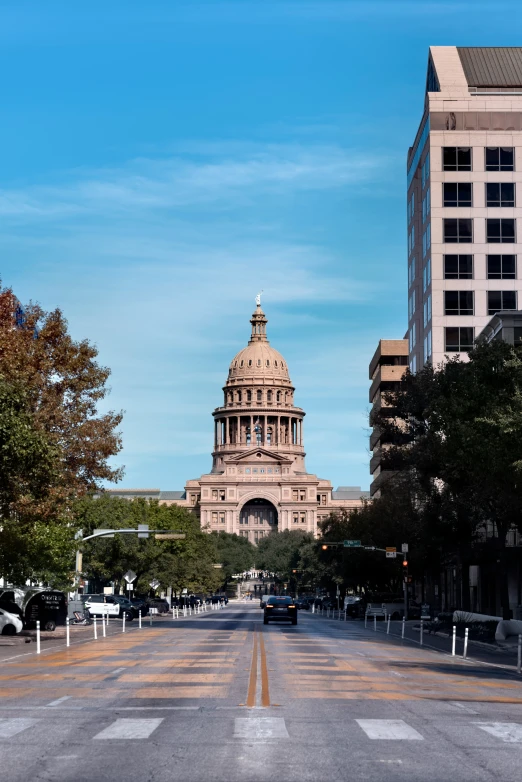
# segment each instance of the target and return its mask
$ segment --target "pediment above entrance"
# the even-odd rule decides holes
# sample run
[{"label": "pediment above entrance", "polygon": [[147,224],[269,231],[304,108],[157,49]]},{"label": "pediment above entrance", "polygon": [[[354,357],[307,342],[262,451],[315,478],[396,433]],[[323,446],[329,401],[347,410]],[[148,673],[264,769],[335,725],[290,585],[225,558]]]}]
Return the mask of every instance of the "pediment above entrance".
[{"label": "pediment above entrance", "polygon": [[287,457],[281,455],[270,451],[264,448],[257,447],[224,459],[226,463],[235,464],[247,463],[251,464],[255,464],[259,463],[263,464],[281,464],[288,465],[292,464],[292,460]]}]

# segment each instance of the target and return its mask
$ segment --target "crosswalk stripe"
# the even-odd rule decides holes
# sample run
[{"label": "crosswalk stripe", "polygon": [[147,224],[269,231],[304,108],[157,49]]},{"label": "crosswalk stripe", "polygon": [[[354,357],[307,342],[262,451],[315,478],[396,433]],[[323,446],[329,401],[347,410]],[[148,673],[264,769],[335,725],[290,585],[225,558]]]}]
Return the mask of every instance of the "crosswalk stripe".
[{"label": "crosswalk stripe", "polygon": [[356,721],[370,739],[387,740],[423,740],[423,736],[413,728],[402,720],[357,719]]},{"label": "crosswalk stripe", "polygon": [[234,723],[234,738],[242,738],[260,740],[264,739],[285,738],[289,737],[284,718],[235,718]]},{"label": "crosswalk stripe", "polygon": [[117,720],[112,724],[93,737],[96,740],[127,739],[146,739],[156,730],[163,720],[163,718],[133,719],[122,718]]},{"label": "crosswalk stripe", "polygon": [[9,738],[33,726],[40,721],[39,719],[25,718],[6,718],[4,719],[0,719],[0,738]]},{"label": "crosswalk stripe", "polygon": [[482,730],[485,731],[507,743],[522,743],[522,724],[512,723],[502,723],[498,722],[488,723],[478,723],[473,723]]}]

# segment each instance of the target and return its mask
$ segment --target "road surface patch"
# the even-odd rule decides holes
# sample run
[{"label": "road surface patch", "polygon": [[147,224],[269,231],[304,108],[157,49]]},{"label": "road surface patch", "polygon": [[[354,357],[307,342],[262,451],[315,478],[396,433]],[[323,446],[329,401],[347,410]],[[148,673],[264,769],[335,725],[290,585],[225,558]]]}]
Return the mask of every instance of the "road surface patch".
[{"label": "road surface patch", "polygon": [[94,740],[146,739],[156,730],[163,720],[162,718],[134,719],[121,718],[94,736]]},{"label": "road surface patch", "polygon": [[0,721],[0,739],[10,738],[27,729],[32,727],[40,721],[39,719],[25,718],[2,718]]},{"label": "road surface patch", "polygon": [[402,720],[355,719],[356,721],[370,739],[379,740],[423,740],[423,736],[413,728]]},{"label": "road surface patch", "polygon": [[522,724],[512,723],[502,723],[498,722],[488,723],[479,723],[475,723],[481,730],[485,731],[507,743],[522,743]]}]

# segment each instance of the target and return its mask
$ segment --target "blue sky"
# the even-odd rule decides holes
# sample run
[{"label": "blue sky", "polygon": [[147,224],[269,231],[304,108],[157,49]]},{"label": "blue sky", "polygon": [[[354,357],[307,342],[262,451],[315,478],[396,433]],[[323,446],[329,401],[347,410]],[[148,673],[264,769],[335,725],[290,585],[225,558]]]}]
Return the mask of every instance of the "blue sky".
[{"label": "blue sky", "polygon": [[305,2],[197,2],[115,0],[85,3],[0,1],[0,68],[2,72],[0,139],[0,275],[22,301],[37,300],[46,308],[62,307],[74,336],[96,342],[102,363],[112,368],[110,408],[126,410],[123,427],[124,450],[115,462],[126,465],[125,486],[177,489],[209,469],[213,432],[211,411],[221,403],[228,364],[248,339],[255,294],[262,288],[270,342],[286,357],[296,390],[296,403],[306,410],[305,432],[308,470],[339,485],[368,485],[368,364],[379,338],[401,338],[406,330],[405,157],[421,116],[428,45],[520,45],[521,3],[507,2]]}]

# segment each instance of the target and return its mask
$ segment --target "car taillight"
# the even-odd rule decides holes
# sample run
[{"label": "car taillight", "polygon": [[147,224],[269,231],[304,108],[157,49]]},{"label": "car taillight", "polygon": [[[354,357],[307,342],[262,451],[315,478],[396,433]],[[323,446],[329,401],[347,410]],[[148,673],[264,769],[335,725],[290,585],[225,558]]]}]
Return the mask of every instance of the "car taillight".
[{"label": "car taillight", "polygon": [[291,608],[295,608],[296,606],[292,604],[287,607]]},{"label": "car taillight", "polygon": [[265,608],[273,608],[273,605],[266,605]]}]

